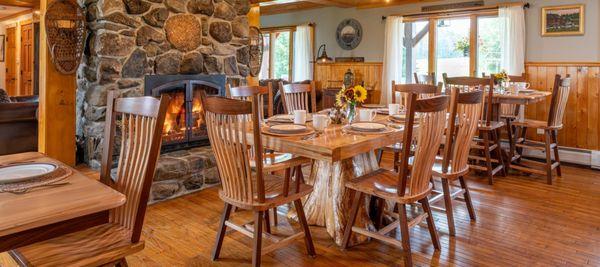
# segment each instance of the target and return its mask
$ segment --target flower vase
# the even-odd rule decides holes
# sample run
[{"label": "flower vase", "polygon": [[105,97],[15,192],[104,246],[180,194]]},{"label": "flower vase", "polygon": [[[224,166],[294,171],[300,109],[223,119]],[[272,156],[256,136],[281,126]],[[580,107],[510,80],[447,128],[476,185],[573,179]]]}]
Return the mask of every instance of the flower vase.
[{"label": "flower vase", "polygon": [[348,124],[354,122],[356,114],[356,104],[354,103],[349,103],[347,106],[346,113],[346,117]]}]

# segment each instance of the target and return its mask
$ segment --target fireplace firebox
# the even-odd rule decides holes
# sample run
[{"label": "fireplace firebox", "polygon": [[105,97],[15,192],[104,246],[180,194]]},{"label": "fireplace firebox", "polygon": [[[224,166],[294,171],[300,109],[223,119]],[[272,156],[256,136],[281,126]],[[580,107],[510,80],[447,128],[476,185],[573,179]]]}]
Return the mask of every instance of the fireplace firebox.
[{"label": "fireplace firebox", "polygon": [[206,125],[201,115],[202,109],[202,104],[200,98],[200,92],[205,91],[207,95],[225,96],[226,75],[150,75],[145,77],[145,94],[157,97],[163,95],[169,95],[171,99],[166,115],[163,131],[163,143],[161,151],[164,153],[189,148],[209,145]]}]

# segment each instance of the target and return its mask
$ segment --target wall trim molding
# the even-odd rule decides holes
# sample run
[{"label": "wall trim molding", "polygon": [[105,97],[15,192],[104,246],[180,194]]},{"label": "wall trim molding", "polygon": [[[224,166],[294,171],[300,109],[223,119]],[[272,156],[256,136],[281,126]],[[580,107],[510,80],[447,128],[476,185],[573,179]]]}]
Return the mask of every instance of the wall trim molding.
[{"label": "wall trim molding", "polygon": [[525,65],[528,66],[583,66],[598,67],[600,66],[600,62],[526,62]]}]

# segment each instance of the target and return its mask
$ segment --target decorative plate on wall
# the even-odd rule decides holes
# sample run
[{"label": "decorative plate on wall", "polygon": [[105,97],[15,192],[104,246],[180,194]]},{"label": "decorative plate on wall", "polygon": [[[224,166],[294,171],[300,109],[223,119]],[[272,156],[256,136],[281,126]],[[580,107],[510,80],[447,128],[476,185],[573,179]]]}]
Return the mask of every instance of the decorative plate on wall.
[{"label": "decorative plate on wall", "polygon": [[341,22],[338,26],[336,33],[336,40],[340,47],[346,50],[352,50],[356,48],[360,43],[362,39],[362,35],[363,33],[361,23],[354,19],[346,19]]}]

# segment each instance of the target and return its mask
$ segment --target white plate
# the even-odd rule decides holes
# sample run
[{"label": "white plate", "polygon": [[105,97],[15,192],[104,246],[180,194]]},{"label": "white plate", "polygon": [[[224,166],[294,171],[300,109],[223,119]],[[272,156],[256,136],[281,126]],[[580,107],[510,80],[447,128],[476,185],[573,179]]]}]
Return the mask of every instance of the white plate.
[{"label": "white plate", "polygon": [[307,127],[303,125],[287,124],[281,124],[279,125],[274,125],[269,127],[269,131],[277,133],[299,133],[307,131],[308,129]]},{"label": "white plate", "polygon": [[406,114],[398,114],[390,116],[393,120],[405,120],[406,118]]},{"label": "white plate", "polygon": [[377,111],[376,111],[378,114],[387,115],[389,114],[389,109],[387,108],[377,108]]},{"label": "white plate", "polygon": [[[281,122],[292,123],[294,120],[294,115],[290,114],[283,114],[281,115],[276,115],[270,118],[268,118],[268,121],[273,122]],[[312,121],[312,114],[307,114],[307,118],[306,121],[308,122]]]},{"label": "white plate", "polygon": [[524,90],[520,90],[517,92],[522,93],[526,94],[535,92],[535,91],[530,89],[526,89]]},{"label": "white plate", "polygon": [[356,131],[371,132],[378,132],[383,131],[388,127],[384,124],[372,122],[358,122],[350,125],[351,129]]},{"label": "white plate", "polygon": [[50,163],[27,163],[25,164],[18,164],[2,167],[0,167],[0,184],[7,183],[12,183],[24,181],[40,177],[41,176],[49,174],[57,170],[58,166],[54,164]]}]

